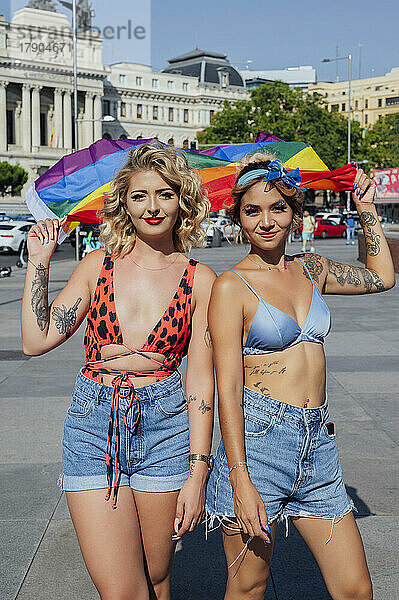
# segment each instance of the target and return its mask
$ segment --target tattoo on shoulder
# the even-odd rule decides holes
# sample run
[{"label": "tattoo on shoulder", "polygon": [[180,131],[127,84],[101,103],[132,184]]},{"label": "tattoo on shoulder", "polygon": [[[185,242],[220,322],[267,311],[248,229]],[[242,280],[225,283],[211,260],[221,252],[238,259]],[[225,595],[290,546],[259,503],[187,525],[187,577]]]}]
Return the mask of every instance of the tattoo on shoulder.
[{"label": "tattoo on shoulder", "polygon": [[206,403],[204,399],[203,398],[200,405],[198,408],[199,411],[203,414],[211,410],[211,407],[207,404]]},{"label": "tattoo on shoulder", "polygon": [[72,307],[68,308],[64,305],[53,308],[52,317],[56,327],[61,335],[65,335],[67,339],[71,334],[72,329],[76,323],[76,315],[78,307],[82,299],[80,296]]},{"label": "tattoo on shoulder", "polygon": [[[309,280],[313,279],[318,284],[320,280],[320,276],[323,271],[323,263],[321,257],[317,255],[309,255],[307,254],[302,256],[302,260],[305,264],[307,268],[303,267],[303,273]],[[309,272],[310,274],[311,277],[309,277]]]},{"label": "tattoo on shoulder", "polygon": [[39,263],[36,269],[35,277],[32,282],[31,293],[32,293],[31,304],[32,310],[36,317],[38,327],[42,331],[46,330],[49,320],[48,289],[48,275],[47,270],[43,264]]},{"label": "tattoo on shoulder", "polygon": [[213,347],[212,346],[211,335],[210,337],[209,327],[207,326],[204,333],[204,339],[205,345],[209,348]]}]

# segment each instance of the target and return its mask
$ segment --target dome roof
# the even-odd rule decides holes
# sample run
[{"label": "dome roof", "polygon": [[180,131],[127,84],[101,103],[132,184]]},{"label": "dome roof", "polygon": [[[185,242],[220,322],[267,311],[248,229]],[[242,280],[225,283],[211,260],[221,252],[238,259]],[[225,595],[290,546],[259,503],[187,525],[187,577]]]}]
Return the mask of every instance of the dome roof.
[{"label": "dome roof", "polygon": [[233,86],[244,87],[244,82],[238,70],[234,68],[226,58],[227,55],[214,52],[210,52],[197,48],[186,53],[168,60],[169,66],[162,71],[168,73],[172,73],[196,77],[198,78],[200,83],[221,85],[222,87]]}]

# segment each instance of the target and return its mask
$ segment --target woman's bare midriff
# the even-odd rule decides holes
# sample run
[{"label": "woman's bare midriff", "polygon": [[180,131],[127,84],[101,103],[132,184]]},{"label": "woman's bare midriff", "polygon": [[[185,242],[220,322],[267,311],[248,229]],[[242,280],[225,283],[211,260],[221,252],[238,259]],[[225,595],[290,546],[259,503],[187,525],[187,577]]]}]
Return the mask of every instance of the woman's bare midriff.
[{"label": "woman's bare midriff", "polygon": [[[104,367],[115,370],[126,371],[134,371],[142,373],[146,371],[157,371],[161,366],[142,356],[136,354],[107,361],[104,365]],[[101,348],[101,352],[102,358],[110,358],[129,351],[126,347],[116,344],[109,344]],[[153,376],[143,376],[137,377],[129,377],[134,386],[138,388],[157,382],[157,379]],[[145,355],[161,363],[165,360],[165,356],[161,354],[152,352],[144,352]],[[103,375],[103,383],[106,385],[112,385],[112,381],[115,375]]]},{"label": "woman's bare midriff", "polygon": [[307,342],[301,342],[296,345],[281,351],[259,355],[244,355],[244,385],[250,389],[278,400],[297,406],[303,407],[309,399],[307,407],[316,407],[322,405],[325,400],[326,364],[324,350],[322,344]]}]

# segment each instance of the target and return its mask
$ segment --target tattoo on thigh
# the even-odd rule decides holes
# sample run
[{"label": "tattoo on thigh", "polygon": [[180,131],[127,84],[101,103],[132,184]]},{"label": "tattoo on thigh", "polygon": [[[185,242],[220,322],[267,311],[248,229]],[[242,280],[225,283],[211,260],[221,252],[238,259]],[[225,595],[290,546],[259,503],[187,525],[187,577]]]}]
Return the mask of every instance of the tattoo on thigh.
[{"label": "tattoo on thigh", "polygon": [[56,327],[61,335],[66,335],[66,339],[71,335],[71,331],[76,323],[76,315],[78,307],[82,299],[80,296],[72,307],[68,308],[64,305],[58,307],[54,307],[52,314],[52,318],[54,322]]},{"label": "tattoo on thigh", "polygon": [[36,269],[35,277],[32,282],[31,292],[32,292],[31,304],[32,310],[36,317],[37,324],[40,330],[44,331],[48,325],[49,321],[48,289],[48,275],[47,270],[43,264],[39,263]]}]

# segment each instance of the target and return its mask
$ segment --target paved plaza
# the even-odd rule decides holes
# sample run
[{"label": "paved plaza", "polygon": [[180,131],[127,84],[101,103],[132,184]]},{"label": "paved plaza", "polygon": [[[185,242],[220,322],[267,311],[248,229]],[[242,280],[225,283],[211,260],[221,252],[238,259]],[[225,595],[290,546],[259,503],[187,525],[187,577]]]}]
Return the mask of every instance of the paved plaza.
[{"label": "paved plaza", "polygon": [[[0,404],[1,408],[0,511],[1,541],[0,600],[96,600],[98,595],[86,572],[66,506],[64,495],[56,484],[61,470],[61,442],[64,416],[69,403],[76,373],[83,363],[83,326],[68,343],[42,357],[24,357],[21,351],[19,317],[24,275],[23,270],[14,270],[11,278],[0,280]],[[398,599],[399,579],[397,558],[398,498],[397,485],[399,422],[398,408],[399,320],[399,286],[384,294],[360,296],[329,296],[327,301],[332,311],[332,330],[326,344],[328,363],[328,390],[331,415],[337,426],[337,440],[349,494],[357,507],[357,521],[364,540],[375,591],[375,600],[394,600]],[[193,533],[185,536],[177,549],[172,584],[172,600],[222,600],[226,574],[220,531],[211,532],[206,543],[202,525]],[[279,529],[266,598],[270,600],[325,600],[329,598],[315,561],[292,526],[286,539],[282,525]],[[246,247],[226,245],[220,248],[195,250],[191,255],[211,266],[219,273],[230,267],[246,253]],[[357,248],[345,245],[342,240],[325,240],[317,243],[317,252],[356,265]],[[59,260],[51,266],[50,299],[64,286],[74,266],[72,260]],[[294,241],[289,251],[300,252],[300,244]],[[216,446],[220,433],[216,425],[214,442]]]}]

